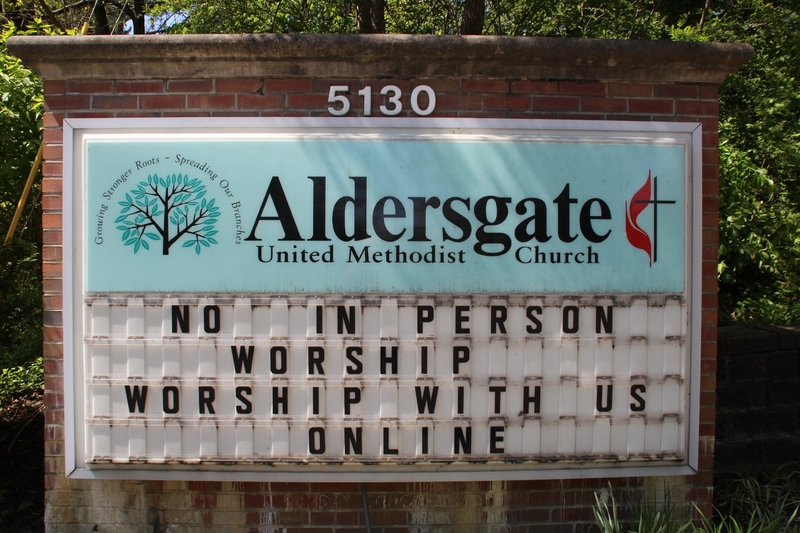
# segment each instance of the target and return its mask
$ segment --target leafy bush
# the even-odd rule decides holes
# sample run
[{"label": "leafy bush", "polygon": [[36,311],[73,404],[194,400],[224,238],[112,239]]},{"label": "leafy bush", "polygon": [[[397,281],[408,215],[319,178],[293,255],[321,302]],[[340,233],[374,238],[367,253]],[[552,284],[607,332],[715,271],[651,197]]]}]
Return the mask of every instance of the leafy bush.
[{"label": "leafy bush", "polygon": [[27,364],[15,367],[3,369],[0,373],[0,405],[4,404],[8,399],[16,396],[29,395],[30,393],[39,391],[43,388],[44,384],[43,361],[41,356]]},{"label": "leafy bush", "polygon": [[[41,250],[41,205],[38,199],[41,188],[37,179],[14,238],[9,245],[0,247],[0,336],[0,369],[21,365],[34,360],[42,353],[42,327]],[[5,41],[15,31],[8,26],[0,36],[0,163],[0,239],[4,238],[11,222],[41,139],[42,103],[42,84],[40,79],[22,65],[21,61],[6,52]]]},{"label": "leafy bush", "polygon": [[720,199],[721,208],[720,227],[720,260],[718,266],[720,289],[720,307],[723,321],[738,321],[767,323],[797,323],[800,319],[800,268],[800,214],[790,199],[787,184],[773,180],[766,169],[755,164],[750,155],[724,141],[720,146],[721,168]]},{"label": "leafy bush", "polygon": [[720,188],[720,249],[719,254],[720,322],[800,323],[800,263],[798,253],[800,242],[800,90],[800,20],[797,1],[771,2],[763,0],[725,0],[714,3],[714,12],[702,32],[708,40],[750,43],[754,48],[755,56],[738,71],[727,78],[720,91]]}]

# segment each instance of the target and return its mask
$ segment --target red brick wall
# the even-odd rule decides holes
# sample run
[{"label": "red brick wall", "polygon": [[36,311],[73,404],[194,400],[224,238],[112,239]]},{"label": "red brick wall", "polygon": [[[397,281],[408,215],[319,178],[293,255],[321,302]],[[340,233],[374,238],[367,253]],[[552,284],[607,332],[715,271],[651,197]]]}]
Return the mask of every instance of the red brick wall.
[{"label": "red brick wall", "polygon": [[[45,160],[43,171],[44,248],[43,252],[46,392],[46,452],[47,524],[52,531],[82,531],[96,523],[99,531],[118,531],[150,525],[154,531],[363,531],[365,523],[360,484],[86,481],[64,479],[62,279],[62,121],[64,117],[276,116],[327,116],[329,85],[349,85],[352,117],[361,113],[361,102],[354,92],[369,84],[376,96],[382,86],[393,84],[404,90],[404,115],[410,114],[409,89],[420,84],[430,85],[438,95],[435,116],[702,122],[703,128],[703,215],[702,346],[699,474],[670,481],[683,491],[672,498],[697,504],[706,516],[711,514],[715,425],[718,215],[718,91],[715,85],[556,81],[448,79],[380,80],[297,78],[283,79],[45,80]],[[375,531],[425,531],[438,524],[437,531],[486,531],[484,524],[496,524],[496,531],[538,531],[583,530],[593,521],[594,492],[612,486],[616,499],[627,502],[638,498],[645,484],[656,485],[661,481],[626,478],[552,481],[429,483],[384,483],[367,485],[371,521]],[[382,102],[375,96],[373,117]]]}]

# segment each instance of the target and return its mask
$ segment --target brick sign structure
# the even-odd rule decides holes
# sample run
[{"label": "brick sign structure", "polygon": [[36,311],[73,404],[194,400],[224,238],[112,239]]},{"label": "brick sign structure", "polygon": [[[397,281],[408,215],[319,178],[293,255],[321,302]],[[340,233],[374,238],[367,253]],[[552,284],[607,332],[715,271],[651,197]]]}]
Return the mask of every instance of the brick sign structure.
[{"label": "brick sign structure", "polygon": [[[450,524],[457,530],[492,522],[525,526],[567,521],[574,527],[591,520],[592,491],[607,488],[606,475],[621,499],[635,498],[656,475],[670,475],[679,497],[708,510],[712,480],[716,337],[717,85],[753,52],[740,45],[612,42],[555,39],[322,36],[190,36],[162,38],[13,38],[8,47],[45,77],[45,243],[48,523],[65,531],[90,522],[116,528],[171,524],[260,529],[275,527],[353,527],[366,519],[351,511],[359,486],[319,481],[385,481],[367,488],[376,523],[398,527]],[[137,514],[122,499],[146,493]],[[68,479],[72,477],[151,479],[145,482]],[[183,268],[189,257],[205,260],[192,274]]]}]

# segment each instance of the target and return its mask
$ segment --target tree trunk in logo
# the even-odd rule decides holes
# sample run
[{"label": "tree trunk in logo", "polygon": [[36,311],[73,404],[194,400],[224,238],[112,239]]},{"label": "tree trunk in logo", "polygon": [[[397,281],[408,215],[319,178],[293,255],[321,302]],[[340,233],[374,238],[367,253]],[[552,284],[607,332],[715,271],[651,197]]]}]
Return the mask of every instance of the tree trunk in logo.
[{"label": "tree trunk in logo", "polygon": [[170,233],[169,230],[169,216],[170,210],[166,208],[164,212],[163,223],[163,230],[161,233],[163,241],[162,246],[162,255],[169,255],[169,250],[171,245],[169,238]]}]

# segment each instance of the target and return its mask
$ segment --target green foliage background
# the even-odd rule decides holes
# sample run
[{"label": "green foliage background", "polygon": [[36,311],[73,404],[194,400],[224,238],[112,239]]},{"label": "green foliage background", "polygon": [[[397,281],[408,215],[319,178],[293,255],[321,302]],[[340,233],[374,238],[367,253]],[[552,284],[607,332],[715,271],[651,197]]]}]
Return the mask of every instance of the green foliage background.
[{"label": "green foliage background", "polygon": [[[9,245],[0,248],[0,348],[0,370],[21,365],[41,366],[42,342],[41,231],[40,179],[37,179],[14,238]],[[40,80],[17,59],[6,53],[5,41],[15,31],[7,26],[0,38],[0,233],[5,237],[40,143],[42,114],[42,85]],[[5,374],[0,383],[6,386]]]},{"label": "green foliage background", "polygon": [[[743,42],[754,45],[755,57],[722,85],[720,127],[720,323],[800,323],[800,31],[799,0],[486,0],[483,33],[488,35],[541,36]],[[42,82],[4,49],[6,40],[13,32],[46,33],[88,22],[99,32],[98,10],[90,11],[90,3],[60,4],[29,0],[0,0],[0,20],[4,25],[0,48],[0,229],[6,232],[40,140],[42,109]],[[374,5],[381,0],[183,0],[146,0],[136,4],[151,15],[149,29],[177,33],[300,32],[311,33],[352,33],[358,31],[355,11],[367,1]],[[14,241],[0,250],[0,369],[37,364],[42,345],[41,294],[41,211],[38,179]],[[384,0],[381,5],[387,33],[451,34],[458,33],[466,0]],[[118,18],[111,31],[122,29],[127,12],[104,1],[106,18]]]},{"label": "green foliage background", "polygon": [[721,319],[728,321],[775,323],[800,323],[800,23],[798,19],[798,2],[772,3],[755,0],[741,0],[732,4],[729,16],[712,19],[704,34],[710,40],[736,40],[754,45],[755,57],[738,72],[727,79],[721,90],[721,125],[720,256],[719,273]]}]

